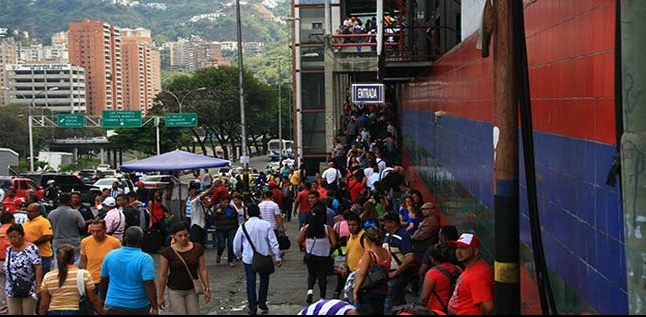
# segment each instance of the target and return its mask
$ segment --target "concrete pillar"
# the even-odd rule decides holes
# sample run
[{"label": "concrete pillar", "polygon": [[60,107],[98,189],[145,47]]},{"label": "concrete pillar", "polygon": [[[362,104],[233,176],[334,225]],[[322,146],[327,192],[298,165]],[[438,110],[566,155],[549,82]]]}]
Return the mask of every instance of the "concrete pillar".
[{"label": "concrete pillar", "polygon": [[646,101],[646,94],[642,93],[646,83],[646,65],[643,61],[643,55],[646,48],[646,1],[622,0],[620,4],[621,28],[621,56],[622,104],[624,129],[621,139],[621,180],[623,195],[622,201],[624,213],[625,249],[627,272],[627,283],[629,306],[629,314],[634,315],[646,314],[646,250],[646,168]]},{"label": "concrete pillar", "polygon": [[326,152],[329,152],[332,148],[333,144],[332,139],[335,135],[336,130],[335,123],[336,121],[334,117],[336,113],[334,109],[335,98],[334,79],[334,64],[338,62],[335,59],[334,53],[330,46],[326,46],[327,53],[324,58],[325,66],[325,75],[324,79],[325,85],[325,118]]}]

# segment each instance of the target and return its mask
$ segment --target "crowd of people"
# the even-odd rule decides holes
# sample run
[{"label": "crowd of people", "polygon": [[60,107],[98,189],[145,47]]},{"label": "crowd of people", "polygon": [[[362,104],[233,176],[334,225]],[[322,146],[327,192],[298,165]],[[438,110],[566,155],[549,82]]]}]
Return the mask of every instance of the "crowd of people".
[{"label": "crowd of people", "polygon": [[[267,313],[270,273],[258,271],[253,264],[256,254],[272,257],[276,266],[281,267],[284,249],[286,221],[297,220],[299,229],[296,243],[302,253],[308,276],[304,284],[303,314],[323,311],[347,314],[390,314],[403,311],[407,304],[418,304],[431,314],[491,314],[493,310],[493,276],[489,265],[479,257],[480,241],[474,233],[458,233],[457,228],[449,223],[432,199],[409,185],[406,168],[400,160],[395,119],[389,105],[353,105],[348,99],[344,106],[344,128],[334,140],[329,160],[319,172],[282,166],[276,171],[261,171],[256,178],[242,175],[213,177],[206,169],[190,186],[185,202],[175,216],[162,204],[160,191],[149,191],[139,183],[134,191],[124,193],[117,182],[99,198],[99,209],[96,214],[81,203],[79,193],[58,193],[56,208],[47,214],[39,202],[26,202],[0,215],[0,258],[3,262],[0,284],[6,287],[0,294],[0,313],[19,314],[76,314],[86,311],[102,314],[157,314],[168,306],[173,314],[199,314],[200,300],[209,303],[211,294],[205,249],[210,232],[215,234],[216,263],[225,262],[230,268],[243,264],[246,279],[248,314]],[[156,268],[151,253],[160,253],[160,265]],[[336,284],[327,289],[329,275],[336,276]],[[252,188],[258,188],[261,194],[253,199]]]}]

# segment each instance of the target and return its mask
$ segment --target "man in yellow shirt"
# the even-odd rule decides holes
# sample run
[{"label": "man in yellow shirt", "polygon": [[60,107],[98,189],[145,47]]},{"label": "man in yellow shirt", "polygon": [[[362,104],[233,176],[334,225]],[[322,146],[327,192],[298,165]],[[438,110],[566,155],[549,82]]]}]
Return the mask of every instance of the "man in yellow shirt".
[{"label": "man in yellow shirt", "polygon": [[121,247],[121,242],[116,238],[106,234],[106,222],[101,219],[96,219],[91,222],[88,230],[91,235],[85,238],[81,242],[81,257],[79,267],[88,270],[91,275],[95,285],[97,285],[95,289],[101,301],[105,300],[105,294],[98,293],[101,287],[97,287],[102,283],[100,274],[103,261],[108,252]]},{"label": "man in yellow shirt", "polygon": [[31,242],[37,246],[41,257],[43,278],[46,273],[50,271],[53,258],[53,251],[51,242],[53,238],[53,230],[50,221],[42,216],[41,211],[41,206],[37,203],[28,204],[27,211],[28,221],[23,224],[23,228],[25,233],[25,239]]},{"label": "man in yellow shirt", "polygon": [[352,214],[346,219],[350,233],[347,243],[346,259],[344,272],[339,276],[339,280],[337,281],[337,285],[334,296],[338,299],[349,274],[359,269],[359,261],[365,252],[363,239],[364,231],[362,228],[360,219],[358,215]]}]

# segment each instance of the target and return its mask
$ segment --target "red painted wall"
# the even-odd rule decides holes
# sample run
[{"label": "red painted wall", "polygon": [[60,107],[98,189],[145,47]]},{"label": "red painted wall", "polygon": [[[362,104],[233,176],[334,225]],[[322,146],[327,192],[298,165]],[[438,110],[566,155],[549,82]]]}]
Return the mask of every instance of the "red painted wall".
[{"label": "red painted wall", "polygon": [[[525,16],[534,130],[610,144],[615,144],[614,97],[615,0],[538,0],[526,5]],[[486,59],[480,58],[480,52],[474,49],[478,35],[473,35],[437,61],[428,76],[405,87],[404,109],[431,111],[442,110],[451,116],[480,121],[491,122],[493,117],[493,54]]]}]

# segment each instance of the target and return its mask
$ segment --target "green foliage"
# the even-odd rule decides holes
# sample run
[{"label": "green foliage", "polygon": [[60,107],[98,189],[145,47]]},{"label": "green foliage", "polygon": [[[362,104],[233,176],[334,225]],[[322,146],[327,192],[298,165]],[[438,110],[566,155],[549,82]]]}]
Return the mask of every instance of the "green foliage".
[{"label": "green foliage", "polygon": [[[135,149],[148,155],[157,155],[156,147],[157,143],[156,132],[152,119],[150,123],[140,128],[115,129],[116,134],[108,138],[109,142],[121,144],[128,144],[129,149]],[[163,153],[179,148],[187,147],[191,145],[192,141],[190,134],[183,129],[179,128],[166,128],[162,119],[159,126],[160,132],[160,152]]]}]

